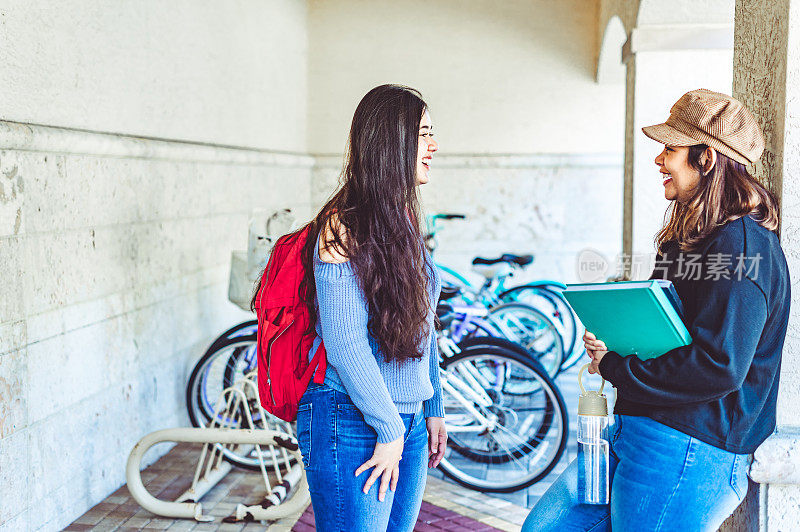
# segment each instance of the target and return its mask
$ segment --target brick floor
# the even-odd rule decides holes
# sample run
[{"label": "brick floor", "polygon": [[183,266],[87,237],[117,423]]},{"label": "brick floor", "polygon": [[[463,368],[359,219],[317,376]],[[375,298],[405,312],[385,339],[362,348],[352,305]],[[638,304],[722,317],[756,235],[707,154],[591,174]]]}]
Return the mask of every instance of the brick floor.
[{"label": "brick floor", "polygon": [[[497,528],[487,523],[493,516],[487,514],[467,516],[452,509],[446,509],[435,505],[424,499],[414,531],[418,532],[439,532],[443,530],[456,532],[460,531],[481,532],[499,532],[507,529]],[[314,515],[313,508],[309,506],[292,529],[293,532],[307,532],[317,530],[314,526]]]},{"label": "brick floor", "polygon": [[[189,519],[174,519],[157,516],[139,506],[130,494],[126,486],[121,487],[77,519],[64,530],[87,530],[110,531],[145,530],[237,531],[268,530],[275,532],[306,532],[315,530],[312,507],[307,508],[301,515],[265,524],[255,523],[223,523],[222,519],[233,513],[238,503],[249,505],[259,503],[265,494],[260,474],[235,468],[202,499],[204,514],[215,517],[212,523],[199,523]],[[420,516],[415,531],[493,531],[518,532],[527,512],[525,508],[469,490],[429,475]],[[143,483],[150,493],[165,500],[174,500],[190,486],[201,444],[177,444],[170,452],[142,472]]]},{"label": "brick floor", "polygon": [[[578,366],[560,375],[556,380],[567,404],[570,426],[567,449],[559,463],[546,478],[525,490],[509,494],[482,494],[450,483],[437,471],[430,472],[424,498],[425,504],[415,531],[442,530],[436,521],[425,522],[425,516],[435,515],[438,510],[449,511],[471,521],[468,526],[456,521],[441,520],[439,524],[448,526],[447,530],[500,530],[511,532],[518,531],[529,510],[576,455],[576,423],[578,388],[577,380]],[[214,523],[197,523],[192,520],[162,518],[142,509],[123,486],[72,523],[66,530],[156,530],[161,529],[202,531],[206,530],[235,531],[265,530],[265,526],[257,523],[243,524],[223,524],[220,519],[231,514],[237,503],[254,504],[260,501],[264,494],[259,474],[234,469],[202,499],[204,513],[215,517]],[[142,472],[143,481],[152,494],[166,500],[173,500],[189,487],[201,446],[197,444],[179,444],[166,455]],[[309,509],[301,515],[268,524],[268,530],[278,532],[305,532],[314,530],[313,511]],[[613,394],[607,388],[606,393],[609,397],[609,410],[612,410]],[[489,528],[468,528],[477,526]],[[593,379],[591,386],[597,385]]]}]

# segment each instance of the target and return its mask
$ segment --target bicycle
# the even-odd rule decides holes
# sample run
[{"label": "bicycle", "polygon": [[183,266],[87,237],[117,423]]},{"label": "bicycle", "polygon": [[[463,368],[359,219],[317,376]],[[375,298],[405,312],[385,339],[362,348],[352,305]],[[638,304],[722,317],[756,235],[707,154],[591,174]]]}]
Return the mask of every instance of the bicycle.
[{"label": "bicycle", "polygon": [[[217,346],[215,350],[209,349],[194,367],[187,385],[187,406],[192,425],[199,428],[213,425],[230,429],[273,429],[290,435],[294,434],[291,425],[259,407],[257,391],[255,384],[257,367],[256,350],[256,334],[246,334],[226,338],[222,337],[212,344]],[[260,470],[262,462],[281,464],[286,460],[294,460],[290,455],[276,455],[272,452],[260,451],[258,446],[219,446],[223,459],[239,467],[252,470]],[[247,392],[247,404],[250,414],[246,415],[244,403],[238,409],[222,408],[223,390],[246,380],[250,382],[244,387]],[[250,327],[249,322],[243,322],[225,333],[235,334]]]},{"label": "bicycle", "polygon": [[[457,287],[463,290],[464,301],[467,305],[480,303],[490,308],[509,303],[525,303],[537,308],[559,326],[559,332],[562,336],[565,354],[560,371],[568,369],[580,361],[585,353],[583,345],[579,340],[583,333],[583,327],[561,292],[567,287],[561,282],[550,280],[540,280],[513,287],[507,287],[507,282],[519,271],[533,262],[533,255],[521,255],[505,254],[498,258],[490,259],[478,256],[473,259],[473,269],[485,279],[481,287],[477,288],[465,277],[447,266],[436,263],[442,277],[444,286]],[[433,254],[438,244],[437,233],[439,220],[465,219],[464,214],[436,214],[428,217],[428,231],[426,235],[426,243]]]},{"label": "bicycle", "polygon": [[[447,422],[456,430],[467,428],[462,436],[457,436],[443,468],[457,482],[486,491],[512,491],[531,484],[549,472],[561,456],[566,440],[567,419],[563,399],[543,368],[525,348],[503,339],[473,335],[461,339],[460,346],[452,347],[449,340],[443,341],[450,353],[442,361],[441,369],[444,380],[448,382],[446,398],[451,404]],[[205,426],[215,415],[214,399],[224,389],[256,369],[257,320],[247,320],[229,329],[215,339],[194,367],[187,385],[187,407],[193,426]],[[488,479],[487,475],[462,470],[469,461],[488,466],[503,467],[510,482]],[[255,449],[245,449],[241,453],[231,452],[224,454],[225,459],[241,467],[257,468],[259,461]],[[473,319],[472,322],[497,335],[500,328],[505,327],[508,336],[509,322]],[[476,412],[479,416],[471,422],[452,408],[464,409],[476,397],[482,400],[466,409],[468,413]],[[253,418],[251,428],[257,428],[275,420],[267,414],[268,419]],[[241,419],[214,419],[224,426],[241,425]],[[464,384],[462,374],[465,370],[472,373],[472,380]],[[525,414],[523,422],[515,410],[518,406]],[[471,388],[470,400],[462,395]],[[476,426],[484,427],[477,432],[473,430]]]},{"label": "bicycle", "polygon": [[566,447],[569,426],[566,407],[562,396],[542,366],[528,356],[524,349],[504,339],[484,337],[470,338],[457,345],[445,332],[440,332],[439,345],[442,356],[440,375],[445,407],[445,421],[450,443],[440,466],[445,476],[466,487],[480,491],[506,493],[525,488],[545,477],[558,463]]},{"label": "bicycle", "polygon": [[556,324],[547,316],[539,310],[527,304],[515,303],[502,304],[489,309],[480,304],[465,304],[460,301],[461,289],[447,287],[442,290],[441,299],[451,305],[456,317],[450,323],[450,334],[456,342],[475,336],[485,336],[505,338],[525,348],[526,352],[544,366],[548,374],[554,378],[559,372],[563,361],[564,353],[561,335]]},{"label": "bicycle", "polygon": [[[509,492],[530,485],[546,475],[560,458],[566,443],[567,414],[563,399],[542,366],[530,357],[526,349],[505,339],[483,336],[464,338],[458,345],[442,331],[439,339],[446,419],[455,432],[465,432],[451,437],[456,455],[447,455],[442,467],[444,473],[463,485],[484,491]],[[187,388],[187,405],[192,424],[199,427],[208,425],[214,415],[214,401],[224,388],[256,369],[256,334],[240,334],[252,327],[252,321],[246,321],[228,330],[217,339],[198,362],[191,374]],[[245,449],[238,452],[227,450],[223,457],[237,466],[255,470],[260,466],[256,449]],[[486,464],[504,469],[504,481],[491,480]],[[466,383],[461,375],[465,370],[461,363],[469,360],[474,379]],[[270,422],[281,422],[272,418],[263,420],[257,414],[252,418],[256,428]],[[242,427],[239,420],[218,418],[214,421],[224,425]],[[521,421],[519,412],[526,412],[527,426]],[[484,468],[484,479],[475,471]],[[471,461],[484,466],[466,466]]]},{"label": "bicycle", "polygon": [[[193,426],[197,427],[206,426],[214,412],[214,402],[223,389],[232,385],[236,378],[243,375],[243,369],[236,370],[236,366],[244,354],[254,359],[256,338],[257,320],[247,320],[232,327],[224,332],[214,340],[206,351],[195,364],[187,384],[186,401],[189,418]],[[220,350],[231,350],[228,357],[220,357]]]}]

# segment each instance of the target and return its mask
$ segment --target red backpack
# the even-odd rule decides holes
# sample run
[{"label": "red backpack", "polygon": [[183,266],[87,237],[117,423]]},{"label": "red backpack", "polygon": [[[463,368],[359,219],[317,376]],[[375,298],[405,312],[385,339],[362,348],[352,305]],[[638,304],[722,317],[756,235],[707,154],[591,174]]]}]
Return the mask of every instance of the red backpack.
[{"label": "red backpack", "polygon": [[274,245],[255,299],[255,308],[258,322],[257,339],[257,377],[260,403],[263,407],[277,417],[292,422],[296,417],[299,401],[313,378],[316,383],[323,383],[327,365],[324,345],[320,345],[312,360],[308,362],[308,354],[316,335],[306,333],[309,326],[309,316],[307,308],[299,296],[299,287],[304,275],[304,269],[301,259],[302,251],[308,237],[308,227],[300,231],[281,237]]}]

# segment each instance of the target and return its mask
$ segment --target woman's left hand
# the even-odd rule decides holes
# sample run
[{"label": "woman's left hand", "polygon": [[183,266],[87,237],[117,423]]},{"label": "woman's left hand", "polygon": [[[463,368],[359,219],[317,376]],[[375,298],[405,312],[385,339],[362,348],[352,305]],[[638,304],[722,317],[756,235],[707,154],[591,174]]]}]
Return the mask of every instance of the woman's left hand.
[{"label": "woman's left hand", "polygon": [[428,435],[429,457],[428,468],[436,468],[444,456],[447,442],[447,435],[445,425],[444,418],[440,417],[427,417],[426,424]]},{"label": "woman's left hand", "polygon": [[597,339],[593,333],[586,331],[583,337],[585,348],[588,354],[592,359],[589,368],[589,374],[599,374],[599,363],[608,351],[604,342]]}]

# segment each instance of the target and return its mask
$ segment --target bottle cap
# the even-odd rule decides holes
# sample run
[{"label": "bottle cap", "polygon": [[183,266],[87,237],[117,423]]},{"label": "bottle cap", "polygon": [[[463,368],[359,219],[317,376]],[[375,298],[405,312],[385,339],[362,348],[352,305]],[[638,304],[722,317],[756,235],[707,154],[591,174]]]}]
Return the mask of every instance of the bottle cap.
[{"label": "bottle cap", "polygon": [[581,391],[579,398],[578,409],[578,415],[599,416],[608,416],[607,398],[602,393],[605,383],[603,378],[600,389],[596,391],[592,390],[588,391],[584,389],[582,382],[582,378],[584,371],[590,366],[586,363],[581,369],[578,376],[578,380]]}]

